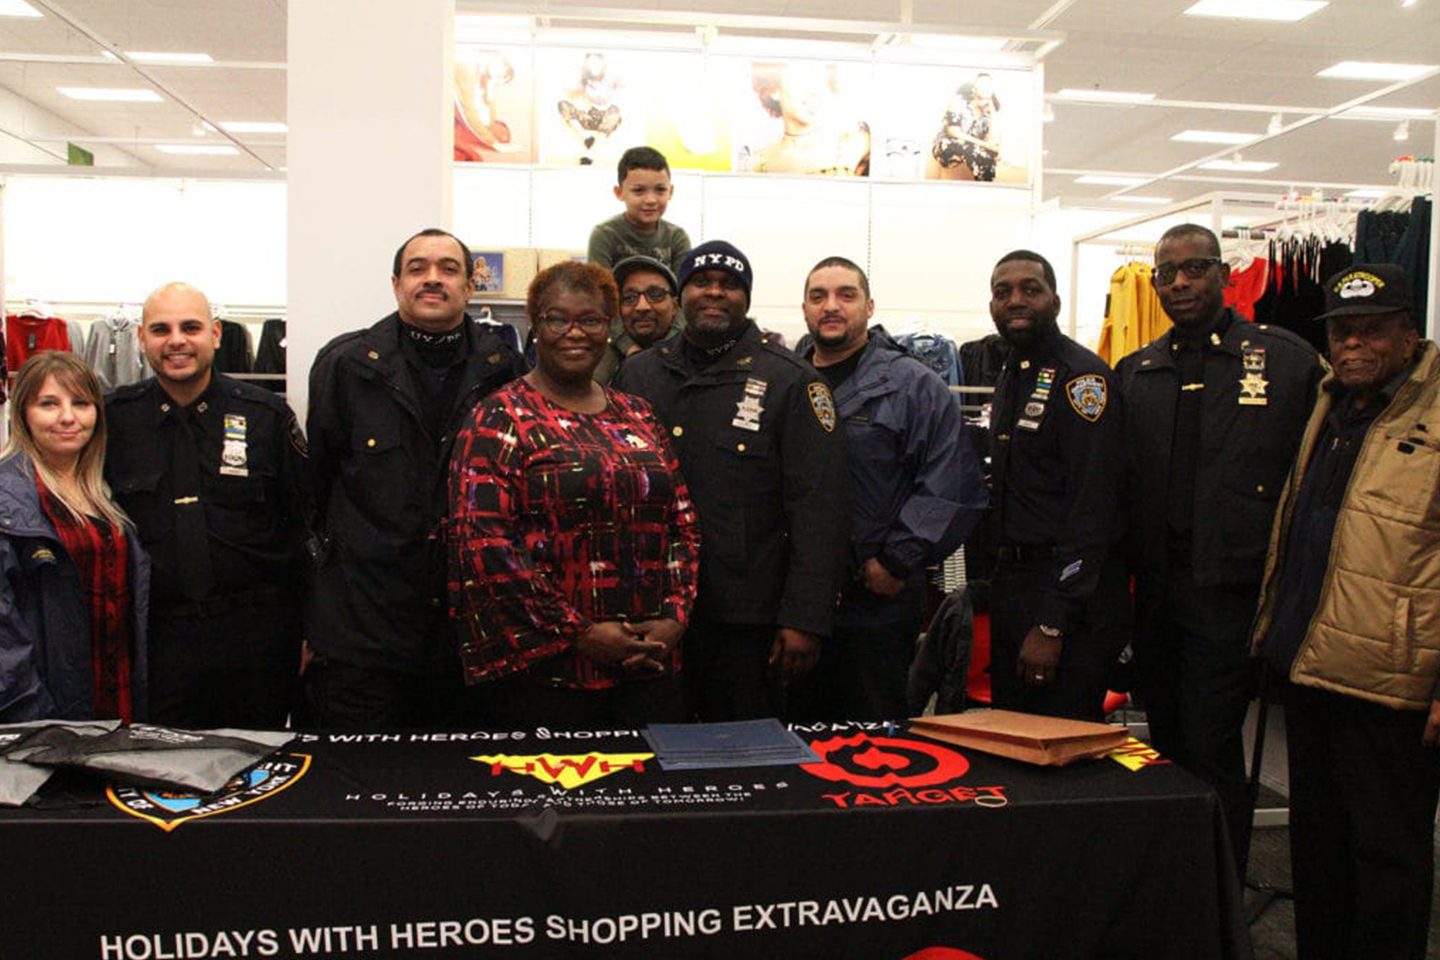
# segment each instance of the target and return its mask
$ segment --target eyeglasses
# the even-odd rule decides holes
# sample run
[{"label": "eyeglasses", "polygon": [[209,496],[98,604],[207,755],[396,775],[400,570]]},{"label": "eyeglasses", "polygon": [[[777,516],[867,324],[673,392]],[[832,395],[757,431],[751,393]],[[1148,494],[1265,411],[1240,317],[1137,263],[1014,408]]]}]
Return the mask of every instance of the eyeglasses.
[{"label": "eyeglasses", "polygon": [[1153,280],[1158,285],[1165,286],[1174,282],[1179,272],[1183,272],[1188,279],[1197,280],[1203,277],[1211,267],[1221,262],[1220,257],[1204,257],[1187,259],[1178,264],[1168,262],[1156,265],[1153,272]]},{"label": "eyeglasses", "polygon": [[577,324],[585,333],[594,333],[608,328],[609,320],[605,317],[598,314],[587,314],[573,318],[560,313],[552,313],[541,317],[540,322],[549,333],[559,336],[566,334]]},{"label": "eyeglasses", "polygon": [[670,296],[670,291],[663,287],[657,286],[651,286],[642,291],[627,290],[620,297],[620,303],[627,307],[636,305],[642,296],[651,304],[659,304]]}]

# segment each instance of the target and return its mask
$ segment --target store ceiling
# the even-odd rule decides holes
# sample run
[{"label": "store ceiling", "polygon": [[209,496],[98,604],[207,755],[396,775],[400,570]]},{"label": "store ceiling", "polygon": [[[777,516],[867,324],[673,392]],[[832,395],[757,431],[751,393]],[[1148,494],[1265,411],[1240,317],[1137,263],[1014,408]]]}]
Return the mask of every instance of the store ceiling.
[{"label": "store ceiling", "polygon": [[[1114,106],[1049,99],[1055,119],[1045,125],[1044,193],[1069,205],[1094,205],[1119,188],[1075,183],[1083,171],[1146,176],[1170,171],[1228,147],[1170,140],[1183,129],[1264,133],[1275,111],[1285,126],[1303,118],[1295,109],[1325,110],[1386,87],[1386,82],[1319,78],[1315,73],[1343,59],[1426,64],[1440,62],[1440,0],[1336,0],[1298,24],[1224,20],[1182,15],[1194,0],[710,0],[706,3],[633,0],[603,7],[686,16],[698,24],[710,16],[752,17],[762,26],[774,17],[860,24],[909,24],[920,30],[979,28],[1003,33],[1058,32],[1064,41],[1045,57],[1045,89],[1050,96],[1065,88],[1147,92],[1172,105]],[[235,121],[283,121],[285,112],[286,0],[30,0],[47,15],[37,19],[0,17],[0,84],[156,170],[250,174],[285,165],[284,134],[233,134],[233,141],[202,126]],[[1224,188],[1276,193],[1322,185],[1328,194],[1344,193],[1343,185],[1394,183],[1387,167],[1397,155],[1434,153],[1434,119],[1410,121],[1408,142],[1393,139],[1397,121],[1328,119],[1242,150],[1243,159],[1277,163],[1264,173],[1237,174],[1192,170],[1131,193],[1177,200]],[[200,51],[216,61],[205,66],[134,66],[101,60],[102,43],[122,51]],[[56,91],[61,85],[157,88],[159,103],[93,103],[70,100]],[[1440,76],[1433,76],[1368,105],[1433,110],[1440,106]],[[578,25],[600,5],[553,0],[543,4],[511,4]],[[159,143],[236,145],[234,156],[171,155],[158,151]],[[0,129],[63,156],[65,142],[49,140],[0,113]]]}]

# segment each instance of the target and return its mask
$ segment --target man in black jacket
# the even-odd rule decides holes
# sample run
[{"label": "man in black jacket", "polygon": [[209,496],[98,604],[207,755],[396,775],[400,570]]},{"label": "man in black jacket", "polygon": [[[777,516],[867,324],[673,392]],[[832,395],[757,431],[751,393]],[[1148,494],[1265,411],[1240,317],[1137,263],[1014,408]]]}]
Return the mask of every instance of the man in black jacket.
[{"label": "man in black jacket", "polygon": [[667,428],[701,520],[700,582],[694,613],[684,641],[684,673],[691,711],[707,722],[778,715],[783,705],[774,678],[784,685],[814,668],[823,638],[831,633],[836,601],[849,551],[850,508],[844,448],[831,391],[811,366],[768,340],[747,316],[753,274],[745,255],[725,241],[711,241],[687,253],[678,278],[687,325],[682,335],[628,358],[614,385],[648,399]]},{"label": "man in black jacket", "polygon": [[1283,329],[1247,322],[1222,303],[1229,272],[1215,235],[1204,227],[1186,223],[1167,230],[1156,249],[1154,277],[1157,294],[1174,327],[1149,345],[1121,360],[1117,372],[1126,408],[1129,556],[1136,583],[1137,619],[1134,645],[1142,697],[1154,745],[1165,755],[1214,785],[1224,805],[1238,864],[1243,868],[1251,815],[1246,790],[1241,728],[1257,676],[1246,650],[1277,497],[1293,461],[1322,370],[1318,356],[1305,341]]},{"label": "man in black jacket", "polygon": [[447,506],[446,479],[455,431],[478,400],[523,372],[522,362],[498,337],[465,317],[473,261],[463,242],[443,231],[429,228],[408,239],[396,253],[391,277],[398,310],[369,328],[339,336],[319,352],[310,375],[308,431],[321,511],[324,554],[317,576],[310,639],[315,658],[306,674],[314,723],[322,727],[379,729],[433,725],[454,717],[463,685],[446,604],[446,562],[442,538]]}]

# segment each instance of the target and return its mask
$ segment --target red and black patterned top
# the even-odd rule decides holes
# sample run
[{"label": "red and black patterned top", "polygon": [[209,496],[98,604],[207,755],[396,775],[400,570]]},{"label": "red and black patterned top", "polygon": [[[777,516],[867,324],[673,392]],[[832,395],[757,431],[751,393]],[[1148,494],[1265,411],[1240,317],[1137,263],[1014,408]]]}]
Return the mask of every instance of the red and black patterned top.
[{"label": "red and black patterned top", "polygon": [[[555,676],[571,688],[604,689],[628,679],[620,668],[598,664],[579,654],[573,644],[595,621],[673,619],[685,625],[694,599],[698,573],[699,526],[687,488],[662,427],[644,399],[606,389],[607,408],[599,414],[577,413],[553,404],[519,378],[478,404],[470,424],[457,435],[450,479],[450,595],[452,612],[462,623],[461,657],[468,683],[493,680],[555,657]],[[678,646],[668,667],[680,669]]]},{"label": "red and black patterned top", "polygon": [[91,630],[91,662],[94,717],[117,717],[128,724],[133,718],[131,679],[131,601],[127,560],[128,543],[124,528],[99,518],[77,519],[44,485],[37,473],[36,484],[42,509],[55,528],[58,539],[74,563],[82,584]]}]

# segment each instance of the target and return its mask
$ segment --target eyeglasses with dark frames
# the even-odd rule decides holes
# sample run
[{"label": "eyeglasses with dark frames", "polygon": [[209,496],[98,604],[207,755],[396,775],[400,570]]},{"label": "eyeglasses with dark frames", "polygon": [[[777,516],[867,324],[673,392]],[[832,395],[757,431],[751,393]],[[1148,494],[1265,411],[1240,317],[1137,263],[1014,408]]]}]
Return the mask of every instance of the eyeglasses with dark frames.
[{"label": "eyeglasses with dark frames", "polygon": [[660,286],[651,286],[642,291],[628,290],[621,294],[620,303],[625,306],[633,306],[638,303],[642,296],[651,304],[659,304],[671,295],[669,290]]},{"label": "eyeglasses with dark frames", "polygon": [[1154,282],[1158,285],[1165,286],[1174,282],[1179,272],[1183,272],[1188,279],[1195,280],[1201,279],[1208,271],[1212,267],[1220,263],[1222,258],[1216,257],[1189,258],[1177,264],[1168,262],[1156,265],[1152,274]]}]

